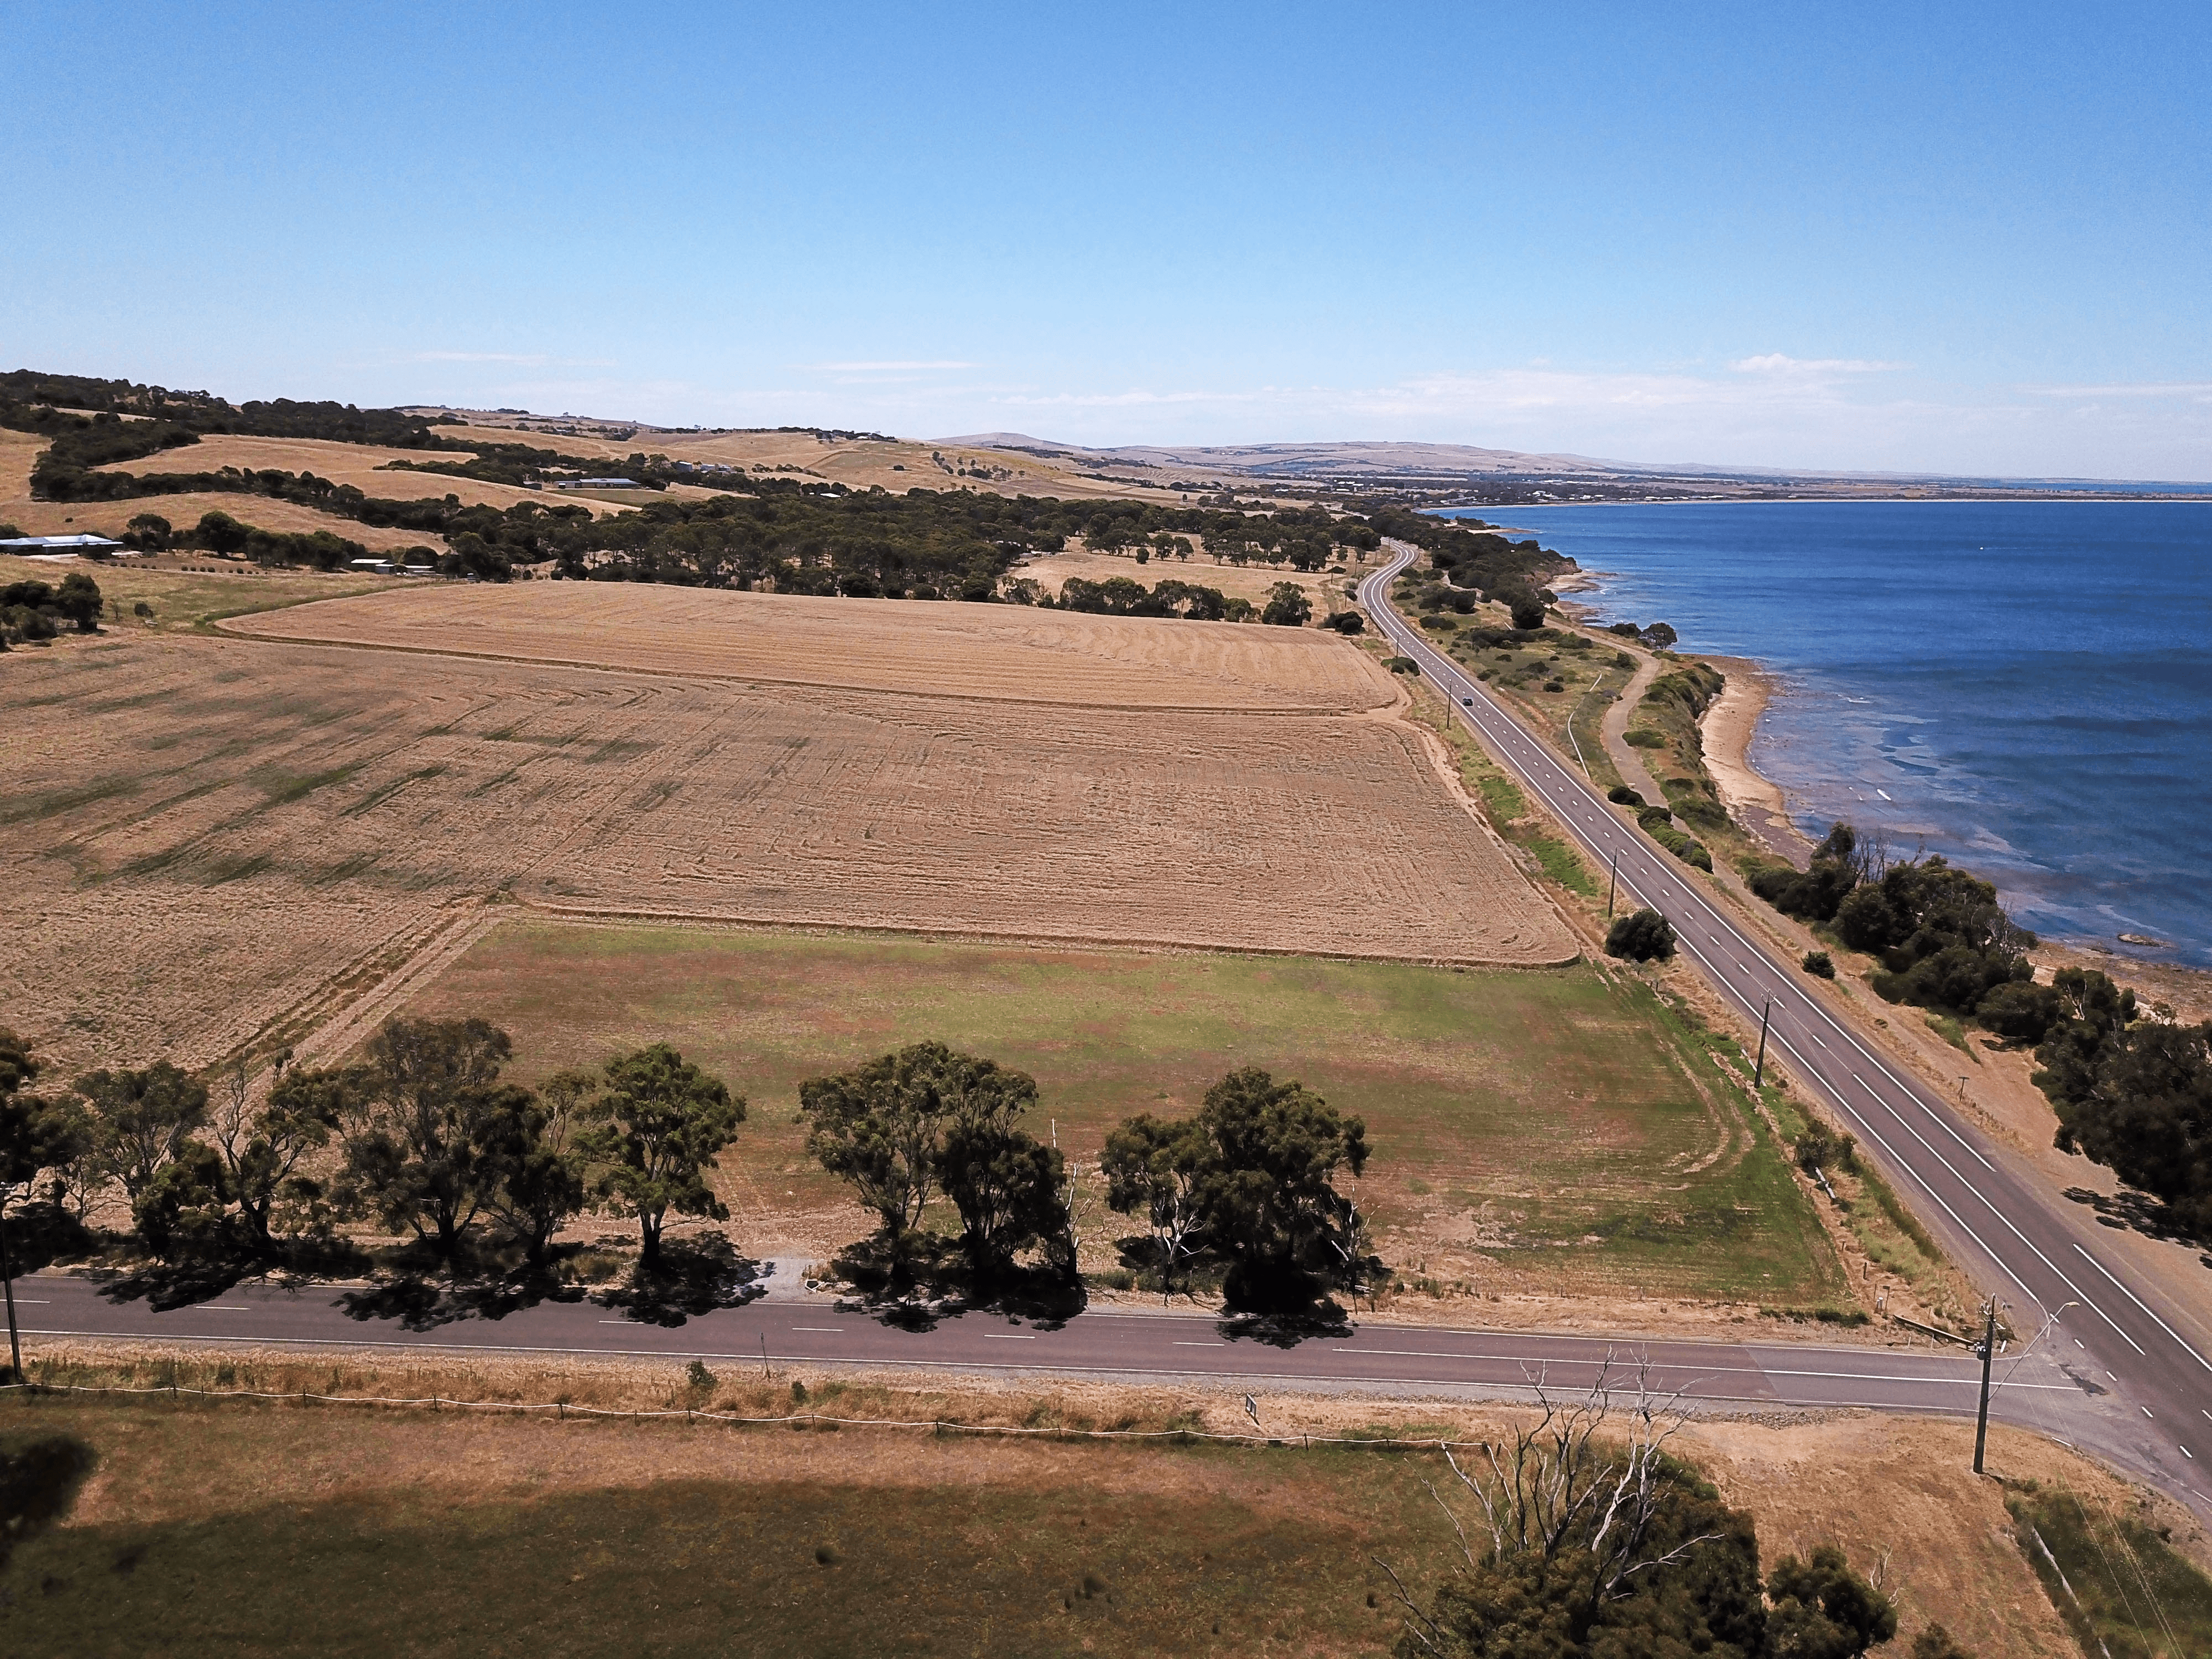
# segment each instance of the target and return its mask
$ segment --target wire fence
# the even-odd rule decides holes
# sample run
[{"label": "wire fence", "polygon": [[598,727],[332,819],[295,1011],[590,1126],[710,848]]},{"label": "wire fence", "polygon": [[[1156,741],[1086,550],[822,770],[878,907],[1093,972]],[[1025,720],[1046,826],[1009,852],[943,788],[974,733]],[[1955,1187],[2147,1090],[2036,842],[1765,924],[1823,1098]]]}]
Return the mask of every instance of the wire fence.
[{"label": "wire fence", "polygon": [[1229,1431],[1183,1428],[1139,1430],[976,1424],[946,1419],[847,1418],[814,1411],[759,1416],[690,1407],[630,1408],[585,1406],[566,1401],[535,1402],[471,1401],[444,1396],[385,1396],[322,1394],[308,1390],[213,1389],[183,1384],[129,1386],[18,1382],[0,1384],[0,1395],[85,1395],[309,1405],[378,1407],[416,1410],[534,1413],[555,1418],[680,1421],[741,1427],[819,1427],[928,1431],[935,1435],[1240,1444],[1250,1446],[1443,1451],[1486,1449],[1489,1443],[1479,1440]]}]

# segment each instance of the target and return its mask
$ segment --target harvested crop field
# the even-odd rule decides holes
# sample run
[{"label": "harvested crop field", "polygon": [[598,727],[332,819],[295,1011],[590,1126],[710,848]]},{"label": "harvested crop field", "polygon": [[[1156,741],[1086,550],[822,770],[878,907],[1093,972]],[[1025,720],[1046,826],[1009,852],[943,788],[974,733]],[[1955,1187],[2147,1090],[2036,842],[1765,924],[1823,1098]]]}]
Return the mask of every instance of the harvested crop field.
[{"label": "harvested crop field", "polygon": [[1129,556],[1078,549],[1061,553],[1033,555],[1020,565],[1018,574],[1037,581],[1055,597],[1070,578],[1102,582],[1118,577],[1152,586],[1170,580],[1206,586],[1264,605],[1278,584],[1287,582],[1303,590],[1311,605],[1315,624],[1327,615],[1352,607],[1346,586],[1368,570],[1354,556],[1345,574],[1304,572],[1261,562],[1242,566],[1217,562],[1203,555],[1189,560],[1155,559],[1140,565]]},{"label": "harvested crop field", "polygon": [[1338,641],[1288,629],[1095,617],[1020,607],[807,597],[626,584],[535,582],[501,587],[426,586],[349,601],[319,603],[230,623],[228,630],[250,635],[757,683],[1112,708],[1352,713],[1390,706],[1401,695],[1367,656]]},{"label": "harvested crop field", "polygon": [[[455,641],[570,650],[600,667],[137,632],[65,641],[0,661],[15,716],[0,755],[0,878],[23,900],[0,971],[0,1012],[60,1063],[210,1063],[244,1043],[304,1038],[408,963],[518,904],[562,913],[1515,964],[1570,958],[1575,940],[1484,826],[1437,776],[1419,733],[1377,705],[1393,690],[1354,648],[1309,633],[858,600],[811,601],[617,585],[532,584],[529,588],[450,587],[316,604],[228,626],[430,640],[422,619],[441,615]],[[720,635],[696,621],[712,599],[739,599]],[[760,684],[770,666],[811,683]]]},{"label": "harvested crop field", "polygon": [[[523,443],[583,459],[622,459],[634,453],[663,454],[673,460],[732,466],[744,471],[843,483],[854,489],[969,489],[1006,495],[1171,500],[1165,489],[1171,475],[1163,471],[1149,489],[1086,472],[1074,458],[1050,459],[1027,453],[896,440],[825,439],[806,430],[699,432],[639,429],[624,432],[556,431],[526,421],[504,424],[440,428],[440,435],[459,442]],[[1133,478],[1137,469],[1121,469]]]},{"label": "harvested crop field", "polygon": [[[215,434],[203,436],[198,443],[147,457],[104,465],[94,471],[135,474],[213,472],[226,468],[315,474],[333,483],[358,488],[371,496],[396,500],[438,499],[453,493],[465,505],[489,505],[504,509],[522,501],[556,505],[568,501],[568,495],[391,466],[393,462],[459,464],[475,459],[470,453],[412,450],[322,440]],[[586,501],[601,517],[619,510],[603,502]]]}]

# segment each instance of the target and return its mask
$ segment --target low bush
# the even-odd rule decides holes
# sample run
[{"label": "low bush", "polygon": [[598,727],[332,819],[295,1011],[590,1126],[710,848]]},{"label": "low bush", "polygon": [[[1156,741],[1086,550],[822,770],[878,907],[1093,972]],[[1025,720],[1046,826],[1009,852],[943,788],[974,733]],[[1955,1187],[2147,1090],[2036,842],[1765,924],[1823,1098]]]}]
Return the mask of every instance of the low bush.
[{"label": "low bush", "polygon": [[1808,1173],[1817,1169],[1851,1171],[1856,1170],[1855,1138],[1846,1133],[1838,1133],[1814,1118],[1792,1145],[1792,1154],[1798,1165]]},{"label": "low bush", "polygon": [[1831,955],[1827,951],[1815,950],[1806,952],[1802,963],[1803,971],[1814,976],[1832,981],[1836,976],[1836,970]]},{"label": "low bush", "polygon": [[1639,793],[1626,784],[1615,784],[1607,793],[1607,799],[1613,803],[1636,808],[1642,808],[1645,804]]},{"label": "low bush", "polygon": [[[1654,818],[1644,826],[1653,840],[1680,860],[1710,872],[1713,868],[1711,854],[1704,845],[1669,823]],[[1658,809],[1645,809],[1649,813]]]},{"label": "low bush", "polygon": [[1656,909],[1644,908],[1618,918],[1608,932],[1605,946],[1607,954],[1624,960],[1663,960],[1671,958],[1675,951],[1676,934],[1670,922]]},{"label": "low bush", "polygon": [[1653,728],[1639,727],[1625,733],[1625,741],[1635,747],[1655,750],[1663,748],[1667,741],[1664,734]]}]

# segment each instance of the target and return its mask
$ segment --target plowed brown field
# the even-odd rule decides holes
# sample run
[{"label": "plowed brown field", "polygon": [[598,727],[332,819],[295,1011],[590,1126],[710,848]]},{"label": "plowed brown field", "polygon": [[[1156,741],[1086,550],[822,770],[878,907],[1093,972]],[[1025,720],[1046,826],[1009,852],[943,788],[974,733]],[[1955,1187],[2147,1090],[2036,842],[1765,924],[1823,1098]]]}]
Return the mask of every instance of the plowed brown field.
[{"label": "plowed brown field", "polygon": [[1565,959],[1576,948],[1561,922],[1435,773],[1414,731],[1377,707],[1393,690],[1352,647],[1303,631],[1052,616],[983,607],[711,594],[647,586],[535,584],[378,594],[236,620],[232,628],[554,654],[595,667],[243,639],[123,635],[11,655],[0,665],[14,717],[0,745],[0,879],[16,900],[0,969],[0,1013],[61,1061],[206,1063],[253,1037],[306,1036],[437,940],[513,903],[568,912],[1516,964]]}]

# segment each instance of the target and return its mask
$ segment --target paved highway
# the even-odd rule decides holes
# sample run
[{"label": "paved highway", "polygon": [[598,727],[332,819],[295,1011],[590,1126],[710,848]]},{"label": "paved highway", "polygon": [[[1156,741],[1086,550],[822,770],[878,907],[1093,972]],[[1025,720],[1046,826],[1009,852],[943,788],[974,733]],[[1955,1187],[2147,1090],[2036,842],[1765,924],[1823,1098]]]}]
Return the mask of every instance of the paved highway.
[{"label": "paved highway", "polygon": [[[341,1287],[237,1286],[208,1302],[167,1312],[107,1299],[90,1279],[50,1273],[18,1281],[28,1353],[52,1339],[143,1340],[212,1349],[360,1349],[543,1357],[597,1354],[732,1366],[905,1368],[1310,1392],[1363,1392],[1487,1398],[1522,1396],[1537,1379],[1559,1392],[1581,1392],[1606,1373],[1632,1391],[1640,1371],[1654,1391],[1732,1410],[1764,1406],[1857,1407],[1955,1415],[1974,1409],[1978,1364],[1960,1352],[1588,1338],[1375,1323],[1284,1346],[1227,1334],[1214,1319],[1185,1313],[1089,1312],[1054,1328],[984,1314],[946,1318],[926,1331],[890,1324],[818,1295],[778,1297],[708,1314],[672,1328],[637,1322],[590,1301],[540,1304],[497,1320],[467,1319],[416,1333],[390,1321],[356,1321],[340,1306]],[[1999,1367],[1993,1413],[2031,1429],[2084,1395],[2079,1384],[2040,1355]]]},{"label": "paved highway", "polygon": [[1670,856],[1389,605],[1389,586],[1418,554],[1408,544],[1389,543],[1392,562],[1359,583],[1360,601],[1395,647],[1447,695],[1457,714],[1572,833],[1603,872],[1616,866],[1624,908],[1652,907],[1674,923],[1681,949],[1755,1029],[1771,1002],[1770,1053],[1786,1055],[1796,1077],[1823,1097],[1983,1290],[1998,1295],[2024,1338],[2055,1322],[2038,1343],[2127,1407],[2115,1413],[2103,1400],[2091,1421],[2079,1407],[2044,1425],[2052,1434],[2079,1438],[2212,1517],[2212,1471],[2199,1472],[2198,1458],[2212,1458],[2212,1359],[2178,1327],[2196,1323],[2109,1255],[2052,1194],[1939,1097],[1911,1079],[1901,1061],[1869,1046],[1827,1007],[1811,979],[1752,937],[1698,875]]}]

